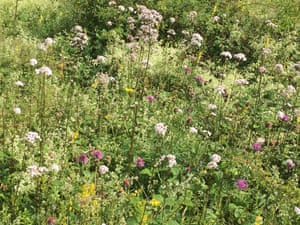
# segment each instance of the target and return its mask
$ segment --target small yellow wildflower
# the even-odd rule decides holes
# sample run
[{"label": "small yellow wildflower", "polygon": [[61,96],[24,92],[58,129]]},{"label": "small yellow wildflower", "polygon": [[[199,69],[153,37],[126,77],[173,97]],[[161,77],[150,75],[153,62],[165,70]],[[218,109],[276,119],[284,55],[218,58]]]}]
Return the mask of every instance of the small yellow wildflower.
[{"label": "small yellow wildflower", "polygon": [[151,205],[155,207],[158,207],[160,205],[160,201],[156,200],[158,199],[153,198],[150,202]]},{"label": "small yellow wildflower", "polygon": [[203,55],[203,52],[201,51],[199,51],[198,56],[198,61],[200,61]]},{"label": "small yellow wildflower", "polygon": [[133,93],[134,91],[134,89],[130,88],[125,88],[125,91],[128,93]]},{"label": "small yellow wildflower", "polygon": [[300,116],[298,117],[297,118],[297,123],[300,123]]},{"label": "small yellow wildflower", "polygon": [[268,48],[269,47],[269,43],[270,39],[268,36],[265,41],[265,46],[263,47]]},{"label": "small yellow wildflower", "polygon": [[40,23],[42,23],[44,19],[42,15],[40,15],[39,22]]},{"label": "small yellow wildflower", "polygon": [[73,134],[71,141],[71,143],[74,143],[77,138],[78,138],[79,134],[78,130],[77,132],[76,130]]},{"label": "small yellow wildflower", "polygon": [[140,224],[145,225],[146,225],[148,218],[148,216],[147,215],[143,215],[142,219],[142,223]]},{"label": "small yellow wildflower", "polygon": [[97,88],[97,87],[99,83],[100,82],[96,79],[92,85],[93,88]]},{"label": "small yellow wildflower", "polygon": [[261,225],[263,222],[263,218],[260,216],[256,216],[255,223],[255,225]]},{"label": "small yellow wildflower", "polygon": [[215,5],[213,9],[213,14],[215,14],[217,10],[217,5]]}]

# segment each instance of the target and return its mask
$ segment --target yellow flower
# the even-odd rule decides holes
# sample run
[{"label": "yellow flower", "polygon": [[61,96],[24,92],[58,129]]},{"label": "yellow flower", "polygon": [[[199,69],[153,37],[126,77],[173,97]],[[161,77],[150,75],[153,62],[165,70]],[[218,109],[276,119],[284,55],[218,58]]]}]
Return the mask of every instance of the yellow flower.
[{"label": "yellow flower", "polygon": [[298,117],[297,118],[297,123],[300,123],[300,116]]},{"label": "yellow flower", "polygon": [[73,134],[72,138],[71,143],[75,143],[73,142],[78,138],[79,134],[78,130],[77,132],[76,130]]},{"label": "yellow flower", "polygon": [[263,47],[268,48],[269,47],[269,43],[270,39],[268,36],[265,41],[265,46]]},{"label": "yellow flower", "polygon": [[93,88],[97,88],[97,87],[99,83],[100,82],[96,79],[92,85]]},{"label": "yellow flower", "polygon": [[261,225],[263,221],[263,218],[260,216],[256,216],[255,223],[255,225]]},{"label": "yellow flower", "polygon": [[141,222],[142,225],[146,225],[146,223],[148,219],[147,215],[143,215],[142,220],[142,224]]},{"label": "yellow flower", "polygon": [[203,52],[201,51],[199,51],[198,56],[198,61],[200,61],[203,55]]},{"label": "yellow flower", "polygon": [[215,5],[213,9],[213,14],[215,14],[217,10],[217,5]]},{"label": "yellow flower", "polygon": [[133,93],[134,91],[134,89],[130,88],[125,88],[125,91],[128,93]]},{"label": "yellow flower", "polygon": [[158,207],[160,205],[160,201],[156,200],[158,199],[153,198],[150,202],[151,205],[155,207]]}]

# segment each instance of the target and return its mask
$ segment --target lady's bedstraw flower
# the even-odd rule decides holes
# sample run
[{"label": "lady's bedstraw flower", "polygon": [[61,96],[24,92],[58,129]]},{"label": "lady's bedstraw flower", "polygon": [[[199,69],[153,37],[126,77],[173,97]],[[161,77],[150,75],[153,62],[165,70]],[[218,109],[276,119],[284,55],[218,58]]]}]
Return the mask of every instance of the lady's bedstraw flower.
[{"label": "lady's bedstraw flower", "polygon": [[237,189],[242,190],[246,190],[248,187],[248,182],[246,180],[242,179],[238,179],[236,182],[236,185]]},{"label": "lady's bedstraw flower", "polygon": [[167,126],[163,123],[157,123],[155,126],[155,132],[159,134],[160,135],[164,136],[166,134],[167,130]]},{"label": "lady's bedstraw flower", "polygon": [[48,76],[51,76],[52,75],[52,71],[49,67],[45,66],[40,67],[39,69],[35,69],[35,72],[38,76],[40,74],[44,74]]},{"label": "lady's bedstraw flower", "polygon": [[34,66],[39,62],[35,59],[34,58],[30,59],[30,62],[29,62],[31,66]]},{"label": "lady's bedstraw flower", "polygon": [[109,172],[109,168],[107,166],[103,165],[102,164],[99,168],[99,173],[102,175]]},{"label": "lady's bedstraw flower", "polygon": [[25,136],[25,140],[31,143],[31,144],[35,144],[36,141],[40,141],[42,140],[38,133],[37,132],[29,131]]}]

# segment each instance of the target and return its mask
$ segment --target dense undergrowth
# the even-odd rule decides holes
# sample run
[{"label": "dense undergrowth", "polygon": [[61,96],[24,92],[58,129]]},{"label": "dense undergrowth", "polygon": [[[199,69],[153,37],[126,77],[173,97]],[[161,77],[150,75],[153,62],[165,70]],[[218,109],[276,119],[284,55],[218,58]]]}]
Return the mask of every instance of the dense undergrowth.
[{"label": "dense undergrowth", "polygon": [[300,220],[299,158],[300,138],[300,109],[299,98],[300,70],[298,1],[266,1],[262,3],[255,1],[139,1],[71,0],[9,1],[0,2],[0,81],[1,118],[0,123],[0,217],[3,225],[20,224],[67,224],[94,225],[198,224],[273,224],[296,225]]}]

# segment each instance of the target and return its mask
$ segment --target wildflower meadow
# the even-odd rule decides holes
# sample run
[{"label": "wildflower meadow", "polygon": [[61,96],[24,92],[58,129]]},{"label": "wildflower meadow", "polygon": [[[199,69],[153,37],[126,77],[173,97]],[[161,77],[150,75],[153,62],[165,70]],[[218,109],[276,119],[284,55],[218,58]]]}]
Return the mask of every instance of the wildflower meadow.
[{"label": "wildflower meadow", "polygon": [[239,0],[131,0],[0,0],[0,189],[0,225],[264,225],[300,225],[300,105],[300,0]]}]

